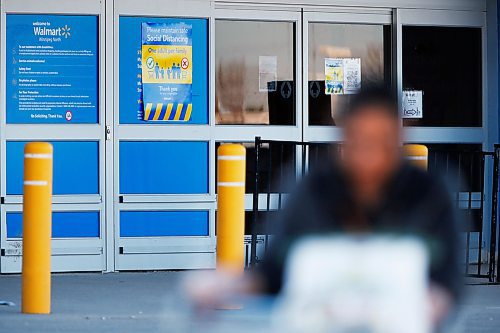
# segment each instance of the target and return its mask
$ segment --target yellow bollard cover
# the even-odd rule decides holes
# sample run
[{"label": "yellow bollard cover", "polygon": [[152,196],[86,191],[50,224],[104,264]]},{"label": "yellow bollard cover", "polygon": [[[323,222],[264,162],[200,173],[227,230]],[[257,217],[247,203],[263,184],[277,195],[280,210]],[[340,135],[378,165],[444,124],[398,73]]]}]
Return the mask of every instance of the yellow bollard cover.
[{"label": "yellow bollard cover", "polygon": [[23,206],[23,248],[22,271],[22,312],[33,314],[49,314],[51,307],[51,268],[50,264],[51,254],[52,187],[53,149],[50,143],[34,142],[26,144],[24,152],[24,183]]},{"label": "yellow bollard cover", "polygon": [[217,269],[227,270],[238,274],[242,273],[244,268],[244,207],[245,185],[245,157],[246,153],[245,149],[242,145],[234,144],[226,144],[219,147],[218,152],[218,179],[217,184],[218,188],[217,209]]}]

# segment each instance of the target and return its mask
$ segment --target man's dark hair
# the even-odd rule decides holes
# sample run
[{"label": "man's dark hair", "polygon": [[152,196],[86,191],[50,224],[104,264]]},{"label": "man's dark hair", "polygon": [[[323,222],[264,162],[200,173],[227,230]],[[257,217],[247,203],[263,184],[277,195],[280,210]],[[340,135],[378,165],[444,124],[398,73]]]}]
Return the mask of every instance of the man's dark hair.
[{"label": "man's dark hair", "polygon": [[392,91],[382,86],[369,86],[360,90],[358,94],[352,95],[347,106],[340,116],[341,123],[347,121],[354,116],[367,111],[368,110],[375,110],[378,112],[382,112],[392,117],[396,118],[400,118],[397,97]]}]

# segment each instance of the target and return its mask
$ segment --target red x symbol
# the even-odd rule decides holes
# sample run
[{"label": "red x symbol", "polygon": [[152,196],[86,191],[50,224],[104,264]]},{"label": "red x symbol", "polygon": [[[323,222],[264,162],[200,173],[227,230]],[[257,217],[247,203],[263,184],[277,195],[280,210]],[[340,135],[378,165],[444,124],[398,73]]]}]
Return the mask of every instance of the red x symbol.
[{"label": "red x symbol", "polygon": [[183,58],[181,62],[181,65],[182,69],[187,69],[189,66],[189,60],[187,58]]}]

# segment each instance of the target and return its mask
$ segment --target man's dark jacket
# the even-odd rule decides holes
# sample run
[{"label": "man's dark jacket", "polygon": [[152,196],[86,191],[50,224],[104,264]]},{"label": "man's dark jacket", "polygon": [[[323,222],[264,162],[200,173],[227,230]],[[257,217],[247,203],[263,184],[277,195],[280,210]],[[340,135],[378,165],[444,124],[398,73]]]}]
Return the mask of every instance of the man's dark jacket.
[{"label": "man's dark jacket", "polygon": [[309,173],[287,199],[285,205],[272,229],[273,239],[260,268],[268,293],[277,293],[281,289],[285,261],[291,246],[301,237],[309,235],[322,235],[344,233],[376,233],[417,236],[425,242],[430,254],[430,278],[432,282],[446,289],[455,297],[459,294],[461,283],[457,252],[457,214],[448,189],[441,180],[407,164],[403,164],[388,183],[376,207],[368,208],[356,205],[344,175],[334,163]]}]

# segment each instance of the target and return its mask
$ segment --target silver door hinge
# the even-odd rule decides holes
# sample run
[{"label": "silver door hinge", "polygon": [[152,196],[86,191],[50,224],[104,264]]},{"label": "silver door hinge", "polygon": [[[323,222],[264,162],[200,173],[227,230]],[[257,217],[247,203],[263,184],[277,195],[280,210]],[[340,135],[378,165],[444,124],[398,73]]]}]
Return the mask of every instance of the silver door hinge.
[{"label": "silver door hinge", "polygon": [[106,140],[111,140],[111,126],[109,125],[108,124],[105,128]]}]

